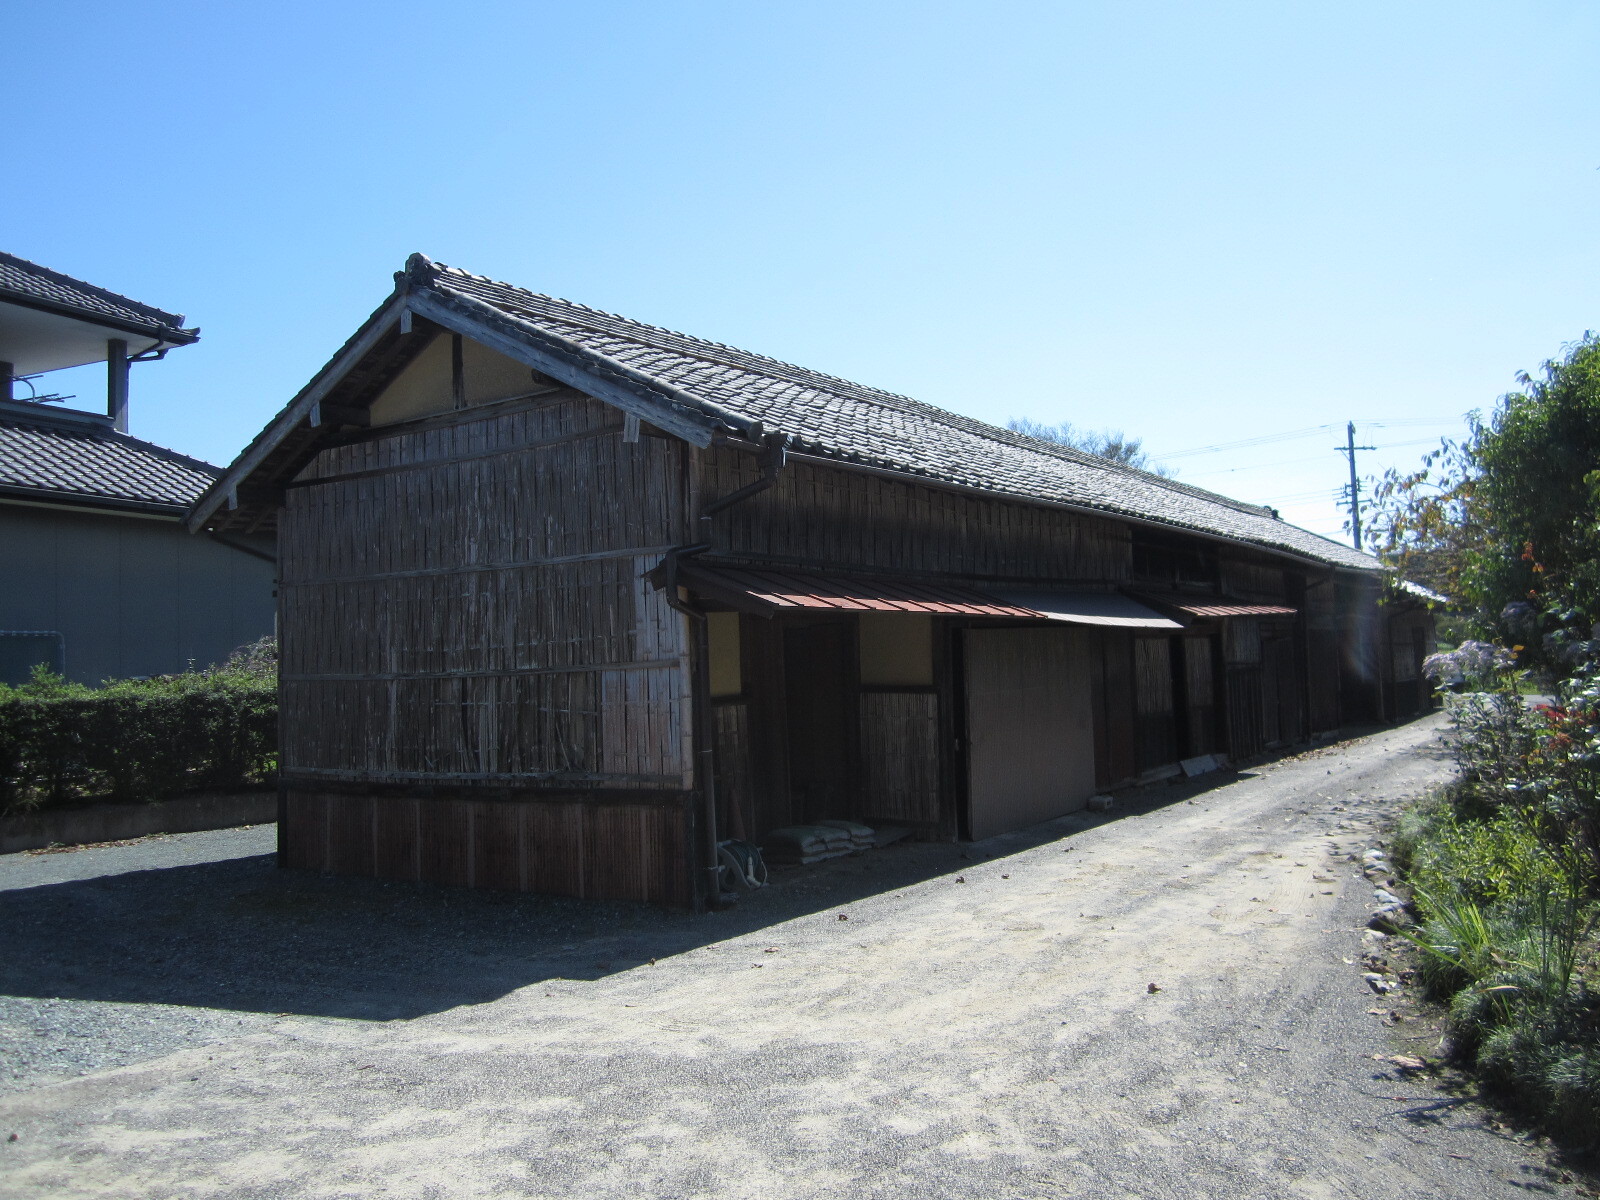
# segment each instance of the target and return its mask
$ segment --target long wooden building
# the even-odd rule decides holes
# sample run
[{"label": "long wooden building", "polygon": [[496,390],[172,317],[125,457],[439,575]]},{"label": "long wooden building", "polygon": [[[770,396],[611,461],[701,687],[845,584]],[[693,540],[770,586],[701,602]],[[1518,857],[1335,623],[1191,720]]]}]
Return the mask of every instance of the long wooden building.
[{"label": "long wooden building", "polygon": [[1388,654],[1376,560],[1279,520],[1275,513],[857,384],[475,276],[413,255],[388,299],[191,510],[190,528],[240,536],[277,531],[282,672],[282,862],[316,870],[689,905],[714,901],[716,843],[828,817],[907,827],[928,838],[981,838],[1075,810],[1094,792],[1173,771],[1177,761],[1215,753],[1235,760],[1383,713]]}]

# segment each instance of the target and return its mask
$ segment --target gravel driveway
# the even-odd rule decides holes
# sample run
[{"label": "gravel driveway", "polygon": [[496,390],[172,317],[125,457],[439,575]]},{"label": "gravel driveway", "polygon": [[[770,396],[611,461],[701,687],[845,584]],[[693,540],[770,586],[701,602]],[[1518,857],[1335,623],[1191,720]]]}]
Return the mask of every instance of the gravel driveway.
[{"label": "gravel driveway", "polygon": [[694,917],[642,908],[319,878],[271,868],[269,829],[175,836],[122,847],[0,859],[9,933],[0,1017],[12,1093],[1,1102],[0,1196],[453,1197],[1336,1197],[1500,1197],[1565,1191],[1537,1154],[1422,1078],[1406,1080],[1382,1056],[1434,1049],[1425,1025],[1383,1020],[1394,1001],[1373,996],[1360,976],[1370,888],[1346,857],[1369,844],[1371,823],[1446,774],[1436,718],[1229,777],[1138,792],[1105,818],[1079,816],[970,847],[904,844],[812,869],[792,869],[733,913]]}]

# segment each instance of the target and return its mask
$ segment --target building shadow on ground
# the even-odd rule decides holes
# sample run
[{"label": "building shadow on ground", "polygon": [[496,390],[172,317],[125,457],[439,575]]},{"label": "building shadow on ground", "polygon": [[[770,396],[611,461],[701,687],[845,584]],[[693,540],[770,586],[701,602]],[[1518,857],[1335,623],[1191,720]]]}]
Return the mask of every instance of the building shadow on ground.
[{"label": "building shadow on ground", "polygon": [[[732,910],[697,915],[647,906],[280,871],[269,853],[15,888],[5,893],[7,952],[0,961],[0,994],[378,1020],[411,1018],[465,1004],[488,1002],[520,987],[558,978],[592,980],[695,948],[971,868],[974,862],[1017,854],[1076,836],[1100,824],[1194,799],[1246,776],[1224,771],[1130,790],[1106,813],[1082,812],[976,844],[902,842],[811,867],[773,868],[771,886],[746,895]],[[137,847],[127,847],[130,868],[138,864]]]}]

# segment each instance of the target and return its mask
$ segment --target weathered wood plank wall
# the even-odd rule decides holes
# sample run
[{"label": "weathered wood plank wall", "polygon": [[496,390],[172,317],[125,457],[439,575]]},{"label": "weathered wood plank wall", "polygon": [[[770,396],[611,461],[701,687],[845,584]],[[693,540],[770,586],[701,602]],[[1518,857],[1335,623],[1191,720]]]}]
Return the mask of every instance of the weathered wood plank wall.
[{"label": "weathered wood plank wall", "polygon": [[688,892],[688,863],[684,854],[682,811],[667,805],[592,805],[580,797],[521,803],[463,798],[379,796],[294,790],[289,794],[283,851],[291,867],[391,879],[681,905]]},{"label": "weathered wood plank wall", "polygon": [[[1131,575],[1131,539],[1128,525],[1112,520],[927,487],[913,483],[807,463],[792,464],[775,485],[716,516],[709,534],[714,553],[804,565],[889,572],[909,571],[1003,579],[1049,579],[1124,583]],[[707,498],[728,494],[760,477],[756,457],[725,447],[702,452],[702,487]]]}]

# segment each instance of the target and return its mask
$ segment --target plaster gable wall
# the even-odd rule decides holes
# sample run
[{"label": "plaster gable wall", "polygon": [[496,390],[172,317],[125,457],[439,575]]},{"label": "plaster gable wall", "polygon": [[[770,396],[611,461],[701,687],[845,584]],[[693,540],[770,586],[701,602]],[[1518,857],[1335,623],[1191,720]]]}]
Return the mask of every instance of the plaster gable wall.
[{"label": "plaster gable wall", "polygon": [[[370,418],[373,425],[387,425],[450,411],[453,407],[451,381],[451,334],[441,333],[381,392],[371,405]],[[535,388],[529,368],[468,338],[462,338],[465,401],[469,407],[525,394]]]}]

